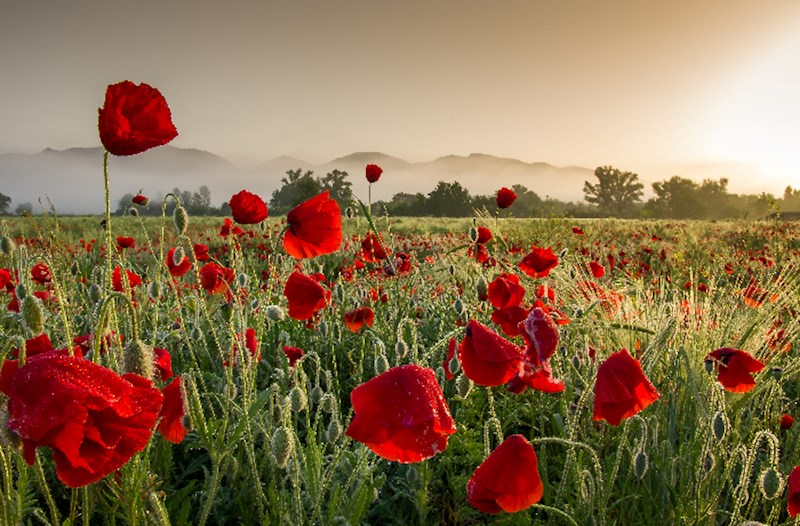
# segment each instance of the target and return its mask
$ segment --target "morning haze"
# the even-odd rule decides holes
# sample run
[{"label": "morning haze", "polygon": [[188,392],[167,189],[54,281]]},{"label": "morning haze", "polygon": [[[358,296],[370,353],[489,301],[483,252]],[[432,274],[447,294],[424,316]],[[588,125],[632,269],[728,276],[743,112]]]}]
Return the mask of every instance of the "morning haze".
[{"label": "morning haze", "polygon": [[[645,183],[678,175],[695,179],[729,177],[731,192],[782,192],[787,183],[800,187],[800,162],[797,151],[800,74],[795,58],[800,51],[800,3],[789,0],[768,3],[729,1],[647,3],[631,1],[590,2],[512,1],[386,2],[341,0],[337,2],[237,2],[234,8],[212,1],[140,2],[135,5],[83,0],[53,4],[19,2],[4,6],[0,30],[3,95],[0,100],[0,190],[19,203],[48,195],[63,212],[102,209],[101,153],[70,148],[98,148],[97,113],[107,85],[125,79],[155,85],[168,99],[180,135],[170,146],[111,163],[112,200],[140,188],[153,195],[178,187],[192,190],[206,183],[218,203],[245,186],[268,198],[281,172],[264,170],[284,155],[309,164],[319,176],[337,159],[359,152],[380,152],[408,163],[410,172],[386,170],[379,192],[430,192],[436,179],[461,180],[475,194],[530,178],[532,191],[562,199],[580,199],[580,176],[603,164],[637,172]],[[355,162],[335,167],[349,171],[358,194],[361,172]],[[482,177],[453,167],[461,163],[474,167],[490,159]],[[51,171],[30,172],[31,165],[50,166],[44,159],[65,163]],[[536,178],[532,167],[582,167],[552,171]],[[177,155],[191,166],[157,167]],[[50,152],[44,149],[70,150],[75,156]]]}]

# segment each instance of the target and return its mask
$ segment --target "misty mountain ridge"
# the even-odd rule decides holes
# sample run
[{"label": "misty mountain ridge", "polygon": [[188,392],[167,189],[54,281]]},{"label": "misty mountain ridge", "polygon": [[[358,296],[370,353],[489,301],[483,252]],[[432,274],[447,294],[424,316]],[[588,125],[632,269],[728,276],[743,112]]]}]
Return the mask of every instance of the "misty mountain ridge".
[{"label": "misty mountain ridge", "polygon": [[[312,170],[320,178],[334,169],[348,172],[355,196],[366,199],[368,184],[364,176],[365,164],[378,164],[384,171],[380,181],[373,185],[372,200],[390,200],[397,192],[429,194],[439,181],[458,181],[474,195],[493,194],[501,187],[522,184],[543,197],[548,196],[565,201],[581,201],[583,183],[593,177],[593,169],[578,167],[561,168],[543,162],[531,163],[479,153],[467,156],[449,155],[425,162],[411,162],[379,152],[355,152],[319,165],[288,156],[280,156],[249,169],[238,168],[224,158],[206,151],[165,145],[134,156],[109,156],[108,162],[110,195],[113,210],[124,194],[142,190],[145,195],[158,199],[175,188],[194,191],[203,185],[210,187],[213,205],[218,206],[243,188],[255,193],[268,201],[290,169]],[[12,198],[11,210],[21,203],[33,203],[35,212],[48,205],[48,199],[60,214],[100,214],[104,211],[103,151],[101,147],[77,147],[63,150],[46,149],[34,154],[0,154],[0,192]]]}]

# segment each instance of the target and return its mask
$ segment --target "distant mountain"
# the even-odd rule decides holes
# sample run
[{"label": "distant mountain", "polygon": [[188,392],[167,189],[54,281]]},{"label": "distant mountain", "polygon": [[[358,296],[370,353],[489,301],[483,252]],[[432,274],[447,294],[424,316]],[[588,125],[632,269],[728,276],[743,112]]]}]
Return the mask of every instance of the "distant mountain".
[{"label": "distant mountain", "polygon": [[[176,187],[194,192],[203,184],[210,188],[213,205],[219,205],[241,189],[248,189],[269,200],[288,170],[311,170],[319,177],[335,169],[348,172],[356,195],[365,200],[368,184],[363,176],[366,164],[376,163],[385,170],[380,181],[373,186],[373,200],[390,199],[397,192],[428,194],[439,181],[460,181],[473,195],[494,193],[499,187],[521,184],[541,195],[571,201],[581,201],[583,182],[593,177],[593,170],[577,167],[560,168],[546,163],[528,163],[518,160],[475,153],[468,156],[449,155],[426,162],[414,163],[379,152],[356,152],[319,165],[286,156],[276,158],[250,169],[237,168],[224,158],[202,150],[172,147],[168,145],[131,157],[109,157],[110,194],[113,210],[124,193],[136,193],[140,188],[152,198],[159,198]],[[12,211],[19,203],[30,202],[39,211],[39,199],[46,207],[48,197],[60,214],[99,213],[103,211],[104,193],[102,171],[103,149],[97,148],[46,149],[36,154],[0,154],[0,192],[12,198]]]}]

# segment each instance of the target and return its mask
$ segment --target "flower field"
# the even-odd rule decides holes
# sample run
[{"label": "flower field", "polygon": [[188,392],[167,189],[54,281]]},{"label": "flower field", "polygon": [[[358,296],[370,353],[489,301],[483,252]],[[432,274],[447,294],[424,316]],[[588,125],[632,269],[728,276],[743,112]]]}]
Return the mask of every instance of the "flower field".
[{"label": "flower field", "polygon": [[[297,205],[283,218],[272,217],[255,187],[230,197],[231,217],[193,219],[170,193],[174,214],[140,218],[135,207],[148,205],[146,191],[132,198],[129,214],[111,217],[106,191],[106,218],[24,217],[0,221],[0,330],[0,524],[405,524],[797,524],[800,520],[798,341],[800,228],[781,222],[689,222],[498,218],[496,211],[477,210],[472,220],[395,219],[371,210],[371,197],[342,207],[326,191]],[[151,87],[126,82],[110,86],[99,119],[106,190],[113,179],[113,156],[139,154],[170,141],[177,133],[163,97]],[[500,188],[496,207],[513,211],[514,191]],[[370,186],[389,176],[376,165],[364,167]]]}]

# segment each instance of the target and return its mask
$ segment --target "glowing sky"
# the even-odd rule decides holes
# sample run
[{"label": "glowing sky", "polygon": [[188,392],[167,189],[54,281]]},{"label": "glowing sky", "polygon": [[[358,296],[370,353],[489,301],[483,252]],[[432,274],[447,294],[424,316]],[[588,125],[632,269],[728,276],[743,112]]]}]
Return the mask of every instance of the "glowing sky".
[{"label": "glowing sky", "polygon": [[242,163],[255,163],[285,154],[320,163],[356,151],[379,151],[415,162],[443,155],[477,152],[560,165],[596,166],[610,164],[653,180],[679,175],[700,178],[730,176],[732,189],[781,191],[786,184],[800,185],[800,1],[681,0],[665,1],[480,0],[193,1],[187,0],[125,2],[76,0],[67,2],[5,2],[0,20],[0,153],[98,145],[95,117],[107,84],[125,79],[152,84],[167,96],[180,135],[172,145],[207,150]]}]

